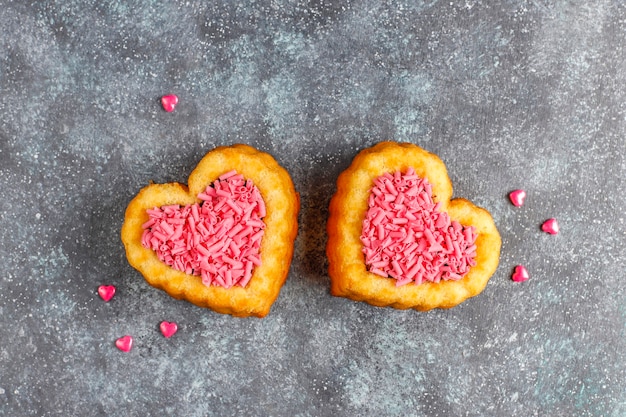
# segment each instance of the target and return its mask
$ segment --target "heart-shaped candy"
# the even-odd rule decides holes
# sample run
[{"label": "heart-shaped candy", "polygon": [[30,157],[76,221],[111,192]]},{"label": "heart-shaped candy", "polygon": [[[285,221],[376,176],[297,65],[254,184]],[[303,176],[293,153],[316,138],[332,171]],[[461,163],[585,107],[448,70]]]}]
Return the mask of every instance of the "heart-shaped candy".
[{"label": "heart-shaped candy", "polygon": [[556,219],[554,218],[550,218],[543,223],[541,229],[545,232],[553,235],[558,234],[559,230],[559,226]]},{"label": "heart-shaped candy", "polygon": [[176,95],[170,94],[171,95],[166,95],[162,96],[161,101],[162,106],[163,108],[166,112],[170,112],[174,111],[175,108],[178,103],[178,98]]},{"label": "heart-shaped candy", "polygon": [[175,334],[177,332],[178,328],[177,324],[173,322],[162,321],[159,326],[161,332],[165,338],[169,338]]},{"label": "heart-shaped candy", "polygon": [[510,200],[514,206],[519,207],[521,207],[524,203],[526,197],[526,193],[525,191],[520,189],[521,190],[516,190],[512,191],[509,195]]},{"label": "heart-shaped candy", "polygon": [[116,340],[115,344],[118,349],[125,352],[129,352],[132,348],[133,344],[133,340],[132,336],[126,335]]},{"label": "heart-shaped candy", "polygon": [[102,285],[98,287],[98,293],[101,298],[106,302],[110,301],[114,295],[116,290],[115,286],[111,285]]},{"label": "heart-shaped candy", "polygon": [[514,270],[514,272],[512,275],[512,280],[516,282],[523,282],[529,279],[529,274],[526,268],[522,265],[517,265]]},{"label": "heart-shaped candy", "polygon": [[[199,306],[210,308],[218,312],[238,316],[265,316],[279,293],[288,273],[293,251],[293,244],[297,231],[297,217],[299,209],[299,197],[287,172],[269,155],[246,145],[235,145],[228,147],[219,147],[205,155],[190,175],[188,187],[179,183],[151,184],[141,190],[128,205],[121,233],[129,263],[138,270],[152,286],[162,289],[175,298],[184,299]],[[174,266],[177,251],[184,249],[173,244],[180,236],[173,238],[178,233],[176,215],[181,216],[185,207],[189,207],[186,220],[188,226],[190,217],[197,224],[193,208],[200,209],[208,186],[234,170],[247,180],[251,180],[258,189],[265,204],[264,231],[259,248],[259,265],[254,265],[247,282],[234,282],[230,285],[206,285],[202,282],[213,284],[217,278],[193,275],[199,273],[191,263],[179,262],[176,269],[164,263],[169,262]],[[161,260],[158,253],[144,245],[146,225],[150,220],[150,212],[156,212],[172,209],[174,235],[166,237],[160,241],[169,247],[162,247],[161,254],[168,254],[173,258]],[[202,268],[210,272],[215,258],[204,231],[200,231],[200,243],[203,247],[196,246],[197,252],[207,256],[200,261]],[[238,240],[237,221],[223,225],[225,231],[220,249],[232,251],[231,242]],[[229,255],[229,259],[221,257],[223,263],[230,264],[231,278],[243,270],[245,275],[249,266]],[[190,247],[195,245],[191,227],[187,239]],[[227,283],[225,269],[220,277]],[[219,239],[212,243],[218,247]],[[214,207],[207,210],[216,212]],[[242,217],[248,216],[244,210]]]},{"label": "heart-shaped candy", "polygon": [[[327,225],[328,236],[327,251],[332,294],[380,306],[389,306],[402,309],[411,308],[423,311],[435,308],[450,308],[481,292],[498,266],[501,240],[491,215],[485,210],[463,199],[452,199],[452,186],[444,164],[437,156],[409,143],[382,142],[360,152],[337,180],[337,191],[331,200]],[[386,203],[390,210],[379,210]]]}]

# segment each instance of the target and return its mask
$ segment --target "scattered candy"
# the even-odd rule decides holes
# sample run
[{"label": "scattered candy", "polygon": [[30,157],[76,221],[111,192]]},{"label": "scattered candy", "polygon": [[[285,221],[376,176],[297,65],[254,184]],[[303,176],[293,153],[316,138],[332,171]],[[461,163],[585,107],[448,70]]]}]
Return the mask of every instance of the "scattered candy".
[{"label": "scattered candy", "polygon": [[516,282],[523,282],[529,279],[529,274],[527,270],[524,266],[520,265],[517,265],[512,276],[512,280]]},{"label": "scattered candy", "polygon": [[128,352],[132,349],[133,342],[133,338],[131,336],[127,335],[117,339],[115,343],[117,348],[121,350],[121,351]]},{"label": "scattered candy", "polygon": [[178,98],[177,96],[172,94],[173,95],[166,95],[161,98],[161,103],[163,107],[166,112],[173,112],[178,102]]},{"label": "scattered candy", "polygon": [[116,290],[116,288],[112,285],[102,285],[98,287],[98,293],[101,298],[106,302],[110,301],[114,295]]},{"label": "scattered candy", "polygon": [[521,207],[524,203],[524,201],[526,197],[526,192],[523,190],[513,190],[509,195],[509,197],[513,205],[517,207]]},{"label": "scattered candy", "polygon": [[177,332],[178,328],[176,323],[172,322],[162,321],[160,324],[160,328],[161,332],[165,338],[169,338],[175,334]]},{"label": "scattered candy", "polygon": [[554,218],[550,218],[543,223],[541,227],[544,232],[554,235],[558,233],[559,231],[559,227],[556,219]]}]

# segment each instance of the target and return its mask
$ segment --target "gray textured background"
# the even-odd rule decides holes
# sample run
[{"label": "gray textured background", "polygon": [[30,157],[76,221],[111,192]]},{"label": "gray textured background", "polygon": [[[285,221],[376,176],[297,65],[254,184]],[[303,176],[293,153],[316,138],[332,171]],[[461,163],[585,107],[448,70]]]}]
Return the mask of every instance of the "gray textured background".
[{"label": "gray textured background", "polygon": [[[626,7],[622,1],[412,1],[390,4],[374,1],[85,1],[0,2],[0,335],[0,415],[358,416],[362,415],[471,416],[626,416],[625,182],[626,170]],[[329,295],[324,251],[326,210],[337,177],[359,150],[383,139],[413,142],[440,155],[448,167],[456,194],[491,210],[504,240],[500,267],[482,294],[451,310],[423,313],[376,308]],[[266,319],[236,319],[192,306],[151,288],[126,261],[119,235],[126,203],[148,182],[184,181],[205,152],[218,145],[245,142],[273,154],[289,171],[302,198],[299,233],[290,277]],[[174,113],[165,113],[157,100],[166,93],[177,93],[181,102]],[[518,209],[509,204],[506,193],[518,187],[528,190],[526,205]],[[549,217],[557,217],[563,231],[555,237],[540,232],[540,224]],[[160,320],[177,321],[181,330],[167,340],[157,331]],[[526,264],[532,279],[519,285],[509,275],[517,263]],[[131,353],[117,351],[113,341],[126,333],[136,337]],[[109,304],[95,293],[100,284],[115,284],[119,292]]]}]

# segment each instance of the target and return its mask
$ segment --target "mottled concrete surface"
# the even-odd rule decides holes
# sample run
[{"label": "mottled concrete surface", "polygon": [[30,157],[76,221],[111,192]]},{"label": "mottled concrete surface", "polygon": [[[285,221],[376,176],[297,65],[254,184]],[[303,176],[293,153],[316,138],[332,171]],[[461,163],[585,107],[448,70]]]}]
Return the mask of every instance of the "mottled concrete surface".
[{"label": "mottled concrete surface", "polygon": [[[20,2],[0,0],[0,271],[0,415],[363,416],[625,416],[626,408],[625,180],[626,166],[626,8],[622,1],[411,1],[385,4],[378,1],[298,1],[186,2],[62,1]],[[324,251],[327,208],[337,175],[346,168],[357,151],[382,139],[412,142],[440,155],[447,164],[457,195],[490,209],[504,238],[500,267],[482,294],[451,310],[422,313],[378,308],[330,296]],[[291,173],[302,200],[299,234],[290,276],[268,318],[234,319],[178,301],[149,286],[126,261],[119,235],[126,203],[148,182],[184,181],[199,159],[214,146],[242,141],[272,153]],[[165,93],[177,93],[181,102],[174,113],[163,112],[157,99]],[[508,191],[524,187],[529,195],[523,208],[515,208],[506,200]],[[540,224],[551,216],[559,219],[562,231],[556,237],[540,232]],[[181,330],[169,340],[157,331],[160,320],[177,321]],[[135,336],[135,347],[127,354],[115,349],[114,340],[126,333]],[[510,280],[514,265],[526,264],[532,278],[521,285]],[[95,293],[100,284],[114,284],[119,292],[106,304]]]}]

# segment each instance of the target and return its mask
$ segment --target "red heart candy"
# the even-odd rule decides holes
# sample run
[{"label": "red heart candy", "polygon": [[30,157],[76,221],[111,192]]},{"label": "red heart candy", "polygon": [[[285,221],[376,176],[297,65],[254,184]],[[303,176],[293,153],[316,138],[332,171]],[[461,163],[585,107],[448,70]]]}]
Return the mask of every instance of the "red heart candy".
[{"label": "red heart candy", "polygon": [[163,107],[166,112],[173,112],[178,102],[178,98],[176,95],[170,94],[172,95],[166,95],[161,98],[161,103]]},{"label": "red heart candy", "polygon": [[172,322],[162,321],[160,324],[160,330],[164,337],[169,338],[172,336],[177,332],[178,328],[176,323]]},{"label": "red heart candy", "polygon": [[558,233],[559,231],[559,227],[556,219],[555,218],[551,218],[547,220],[542,224],[542,230],[547,233],[554,235]]},{"label": "red heart candy", "polygon": [[524,266],[520,265],[518,265],[517,267],[516,265],[514,272],[512,276],[512,280],[516,282],[521,282],[525,281],[529,279],[529,274],[527,270]]},{"label": "red heart candy", "polygon": [[101,298],[106,302],[110,301],[114,295],[116,290],[116,288],[112,285],[102,285],[98,287],[98,293]]},{"label": "red heart candy", "polygon": [[526,192],[523,190],[513,190],[509,195],[509,197],[513,205],[517,207],[521,207],[524,203],[524,201],[526,197]]},{"label": "red heart candy", "polygon": [[117,339],[115,343],[117,348],[121,350],[121,351],[128,352],[132,349],[133,341],[133,340],[132,336],[127,335]]}]

